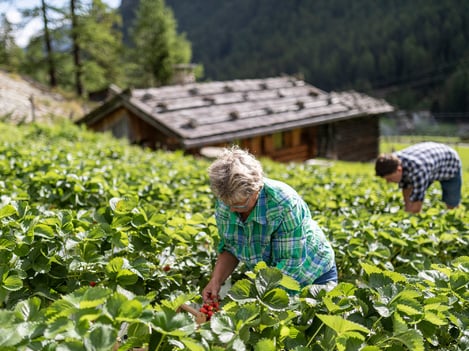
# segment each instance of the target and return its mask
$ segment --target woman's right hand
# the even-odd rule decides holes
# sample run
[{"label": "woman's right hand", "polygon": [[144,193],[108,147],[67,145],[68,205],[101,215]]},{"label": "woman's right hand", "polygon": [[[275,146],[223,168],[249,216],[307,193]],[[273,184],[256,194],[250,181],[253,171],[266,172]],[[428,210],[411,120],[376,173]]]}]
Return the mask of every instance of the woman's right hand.
[{"label": "woman's right hand", "polygon": [[202,296],[204,303],[208,303],[209,304],[214,302],[218,302],[220,298],[219,296],[220,288],[221,290],[221,285],[216,282],[212,279],[203,290],[202,292]]}]

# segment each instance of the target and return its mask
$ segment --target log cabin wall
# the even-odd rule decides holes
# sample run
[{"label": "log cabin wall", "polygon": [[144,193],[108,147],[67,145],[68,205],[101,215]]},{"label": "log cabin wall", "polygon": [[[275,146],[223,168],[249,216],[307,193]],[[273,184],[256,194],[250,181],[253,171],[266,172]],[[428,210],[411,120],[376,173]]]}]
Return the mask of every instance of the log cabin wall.
[{"label": "log cabin wall", "polygon": [[102,132],[109,131],[116,137],[119,138],[127,137],[129,133],[128,116],[128,111],[122,107],[115,110],[110,113],[105,117],[93,122],[88,124],[88,127],[93,130]]},{"label": "log cabin wall", "polygon": [[181,147],[179,140],[170,136],[166,135],[157,129],[141,119],[136,116],[132,115],[130,119],[131,119],[132,133],[133,136],[132,143],[151,148],[152,149],[158,149],[173,150],[180,149]]},{"label": "log cabin wall", "polygon": [[303,128],[301,130],[301,144],[304,145],[308,145],[307,159],[311,159],[317,157],[318,157],[318,126],[313,126],[309,127]]},{"label": "log cabin wall", "polygon": [[371,116],[356,118],[335,123],[335,150],[336,148],[337,159],[345,161],[366,162],[373,160],[378,156],[379,150],[379,118]]},{"label": "log cabin wall", "polygon": [[123,107],[121,107],[94,123],[89,124],[89,128],[95,131],[110,131],[115,138],[127,138],[131,144],[135,144],[154,149],[162,149],[175,150],[180,148],[179,140],[166,135]]},{"label": "log cabin wall", "polygon": [[262,155],[279,162],[304,161],[312,157],[312,150],[311,145],[314,145],[314,141],[312,142],[304,136],[311,134],[311,130],[307,127],[306,131],[301,128],[291,130],[261,137],[263,141]]}]

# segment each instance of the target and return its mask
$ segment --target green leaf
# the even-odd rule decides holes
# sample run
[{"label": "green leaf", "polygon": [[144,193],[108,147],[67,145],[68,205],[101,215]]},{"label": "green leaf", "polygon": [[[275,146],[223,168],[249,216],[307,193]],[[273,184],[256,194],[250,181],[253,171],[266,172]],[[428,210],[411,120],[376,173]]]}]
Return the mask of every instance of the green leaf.
[{"label": "green leaf", "polygon": [[110,260],[106,266],[106,271],[109,273],[117,273],[121,270],[124,265],[124,259],[121,257],[116,257],[111,260]]},{"label": "green leaf", "polygon": [[21,317],[24,321],[29,320],[33,321],[36,320],[43,319],[43,314],[41,310],[41,300],[37,297],[33,297],[25,301],[21,301],[16,305],[15,310]]},{"label": "green leaf", "polygon": [[379,315],[386,318],[390,316],[391,315],[391,311],[388,307],[388,306],[383,304],[379,302],[376,302],[374,305],[375,310],[377,311]]},{"label": "green leaf", "polygon": [[86,287],[82,293],[82,290],[77,291],[73,292],[76,297],[80,298],[80,302],[79,304],[80,308],[88,308],[95,307],[99,306],[104,303],[111,294],[111,290],[106,288],[96,286],[96,287]]},{"label": "green leaf", "polygon": [[362,344],[365,339],[365,336],[357,332],[353,331],[349,331],[341,335],[336,338],[337,349],[338,351],[355,350],[359,348]]},{"label": "green leaf", "polygon": [[397,340],[407,347],[408,350],[417,351],[423,351],[425,350],[424,345],[424,343],[422,335],[417,330],[413,329],[408,329],[405,333],[395,334],[391,337],[392,339]]},{"label": "green leaf", "polygon": [[394,283],[402,282],[403,283],[407,282],[407,279],[401,274],[397,272],[391,271],[384,271],[383,274],[388,277],[391,278]]},{"label": "green leaf", "polygon": [[448,324],[448,321],[443,317],[441,318],[436,314],[430,311],[426,311],[425,314],[424,319],[429,322],[435,325],[439,326],[443,326]]},{"label": "green leaf", "polygon": [[301,287],[298,281],[297,281],[293,278],[285,274],[283,274],[283,276],[279,284],[283,287],[289,290],[294,291],[300,291],[301,289]]},{"label": "green leaf", "polygon": [[214,315],[210,322],[210,326],[212,330],[218,337],[221,342],[225,344],[230,342],[235,336],[233,323],[229,317],[224,315]]},{"label": "green leaf", "polygon": [[111,209],[117,214],[126,214],[131,212],[138,204],[138,199],[136,198],[130,197],[118,198],[114,197],[116,198],[111,198],[109,202]]},{"label": "green leaf", "polygon": [[89,335],[90,336],[85,337],[84,342],[86,349],[96,351],[108,351],[112,349],[116,342],[117,334],[117,330],[110,325],[106,325],[98,323],[95,323]]},{"label": "green leaf", "polygon": [[340,306],[335,303],[333,298],[329,296],[325,296],[322,300],[322,301],[329,312],[333,313],[334,314],[339,311],[342,310],[341,306]]},{"label": "green leaf", "polygon": [[241,302],[251,302],[256,300],[256,292],[253,284],[250,280],[246,279],[241,279],[236,282],[230,289],[227,294],[230,298],[236,301]]},{"label": "green leaf", "polygon": [[397,334],[406,332],[408,329],[408,327],[406,323],[402,317],[399,313],[394,313],[392,317],[393,319],[393,328],[394,334]]},{"label": "green leaf", "polygon": [[47,322],[50,323],[61,317],[67,317],[75,313],[78,308],[78,302],[74,301],[70,301],[68,296],[63,299],[57,300],[50,305],[46,310],[46,314],[48,318]]},{"label": "green leaf", "polygon": [[9,276],[2,280],[2,287],[9,291],[16,291],[20,290],[23,286],[23,284],[22,279],[21,279],[17,276]]},{"label": "green leaf", "polygon": [[155,330],[163,334],[175,336],[179,337],[189,335],[195,331],[195,324],[191,317],[184,313],[178,313],[170,309],[163,307],[162,310],[156,312],[151,322]]},{"label": "green leaf", "polygon": [[383,272],[380,268],[373,265],[368,264],[364,262],[360,262],[360,265],[364,271],[367,275],[370,275],[374,273],[378,273],[378,274]]},{"label": "green leaf", "polygon": [[415,299],[419,299],[422,295],[422,292],[414,290],[408,289],[410,288],[405,288],[405,289],[399,292],[396,297],[395,300],[400,300],[398,301],[407,300],[411,300],[416,302]]},{"label": "green leaf", "polygon": [[451,288],[453,291],[457,291],[461,289],[468,289],[469,283],[469,273],[465,272],[452,272],[450,276],[450,284]]},{"label": "green leaf", "polygon": [[81,243],[80,244],[81,256],[84,262],[97,262],[102,259],[102,256],[100,252],[100,248],[93,242],[86,240]]},{"label": "green leaf", "polygon": [[260,270],[257,274],[255,281],[255,285],[258,292],[261,296],[270,290],[277,287],[282,279],[283,275],[281,271],[275,268],[268,267]]},{"label": "green leaf", "polygon": [[131,321],[138,318],[142,313],[143,309],[142,305],[139,301],[135,300],[125,300],[120,307],[119,316],[118,314],[118,319],[124,321]]},{"label": "green leaf", "polygon": [[85,348],[84,343],[81,339],[80,341],[67,341],[60,343],[60,347],[57,348],[57,351],[87,351],[90,349]]},{"label": "green leaf", "polygon": [[199,343],[195,340],[194,339],[186,338],[183,337],[179,339],[185,346],[185,350],[194,351],[204,351],[206,350],[204,346]]},{"label": "green leaf", "polygon": [[397,310],[398,310],[405,313],[406,315],[411,316],[418,316],[422,315],[422,312],[412,306],[406,305],[408,304],[398,303],[396,306]]},{"label": "green leaf", "polygon": [[[238,351],[246,351],[246,346],[243,342],[239,337],[236,337],[233,341],[232,345],[232,349]],[[214,351],[216,350],[211,350]]]},{"label": "green leaf", "polygon": [[275,344],[273,340],[262,338],[264,339],[260,339],[256,344],[254,348],[254,351],[276,351],[277,349]]},{"label": "green leaf", "polygon": [[238,304],[236,307],[236,319],[240,321],[244,324],[248,323],[255,319],[259,317],[260,312],[261,308],[257,302],[257,301],[254,303],[246,303],[240,306]]},{"label": "green leaf", "polygon": [[455,259],[451,262],[453,266],[465,271],[465,272],[469,272],[469,256],[461,256]]},{"label": "green leaf", "polygon": [[140,340],[141,345],[141,341],[150,337],[150,330],[149,325],[145,322],[146,323],[140,322],[133,322],[128,325],[127,332],[127,337],[132,338]]},{"label": "green leaf", "polygon": [[131,285],[135,284],[138,280],[138,275],[135,273],[127,269],[123,269],[125,270],[120,270],[117,275],[117,281],[120,285],[125,286]]},{"label": "green leaf", "polygon": [[67,332],[68,331],[72,331],[76,328],[74,324],[68,315],[67,317],[63,316],[58,318],[54,318],[52,322],[48,322],[46,330],[44,332],[44,337],[48,339],[52,339],[56,337],[58,335],[60,335]]},{"label": "green leaf", "polygon": [[254,268],[254,273],[256,273],[256,274],[260,272],[260,271],[264,269],[269,268],[269,266],[265,263],[267,262],[261,261],[259,262],[258,262]]},{"label": "green leaf", "polygon": [[342,317],[334,315],[329,315],[317,314],[316,316],[325,324],[336,332],[340,336],[345,333],[351,331],[357,331],[365,333],[370,333],[369,329],[359,324],[342,318]]},{"label": "green leaf", "polygon": [[0,347],[14,346],[22,340],[24,328],[20,324],[16,323],[14,312],[10,311],[0,310]]},{"label": "green leaf", "polygon": [[115,293],[106,300],[105,307],[106,311],[114,318],[117,318],[121,313],[121,305],[123,305],[128,300],[124,295],[117,293]]},{"label": "green leaf", "polygon": [[51,267],[51,260],[47,257],[46,257],[41,253],[35,257],[33,264],[33,269],[37,272],[42,273],[46,273],[50,271]]},{"label": "green leaf", "polygon": [[55,234],[55,233],[52,227],[48,225],[42,224],[36,224],[34,227],[34,232],[35,236],[47,238],[53,238]]},{"label": "green leaf", "polygon": [[14,215],[18,215],[18,213],[15,207],[11,205],[6,205],[0,209],[0,219]]},{"label": "green leaf", "polygon": [[262,297],[261,299],[261,303],[269,307],[270,309],[279,311],[283,310],[287,307],[289,303],[289,299],[288,295],[286,291],[280,288],[276,288],[266,292]]}]

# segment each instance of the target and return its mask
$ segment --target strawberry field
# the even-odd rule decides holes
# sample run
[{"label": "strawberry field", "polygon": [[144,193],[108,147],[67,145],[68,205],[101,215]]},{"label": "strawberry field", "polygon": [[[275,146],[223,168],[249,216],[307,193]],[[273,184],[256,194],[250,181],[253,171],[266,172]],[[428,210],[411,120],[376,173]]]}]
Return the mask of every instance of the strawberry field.
[{"label": "strawberry field", "polygon": [[[255,350],[420,351],[425,350],[466,351],[469,347],[469,187],[463,186],[463,203],[458,209],[448,212],[440,201],[441,191],[437,184],[430,188],[421,214],[411,215],[401,211],[401,192],[374,176],[372,165],[338,163],[331,167],[276,164],[263,159],[266,175],[286,182],[298,190],[331,241],[336,254],[340,283],[334,290],[314,296],[275,269],[259,264],[254,271],[245,271],[241,265],[233,276],[231,288],[205,323],[197,323],[193,315],[179,307],[183,305],[202,306],[200,292],[208,280],[216,256],[217,232],[213,216],[214,200],[209,188],[206,170],[210,161],[172,153],[143,150],[103,134],[94,134],[67,123],[50,126],[42,125],[12,126],[1,123],[0,173],[0,351],[52,350],[57,351],[146,349],[151,350]],[[469,179],[469,163],[463,159],[464,179]],[[288,296],[284,288],[298,292]]]}]

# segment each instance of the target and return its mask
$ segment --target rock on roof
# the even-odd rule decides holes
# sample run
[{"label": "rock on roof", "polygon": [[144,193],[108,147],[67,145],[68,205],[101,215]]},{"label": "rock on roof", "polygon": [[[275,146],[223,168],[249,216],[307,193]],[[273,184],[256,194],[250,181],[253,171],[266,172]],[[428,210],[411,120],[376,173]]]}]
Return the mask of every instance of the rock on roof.
[{"label": "rock on roof", "polygon": [[[138,114],[143,114],[146,120],[158,127],[162,128],[179,138],[185,147],[195,147],[259,135],[325,123],[367,115],[376,115],[391,112],[394,108],[383,100],[374,98],[354,91],[328,93],[293,77],[277,77],[275,78],[236,80],[219,82],[196,83],[145,89],[136,89],[120,95],[121,102]],[[84,117],[79,123],[88,123],[101,117],[110,108],[104,106]],[[109,104],[117,104],[115,100]]]}]

